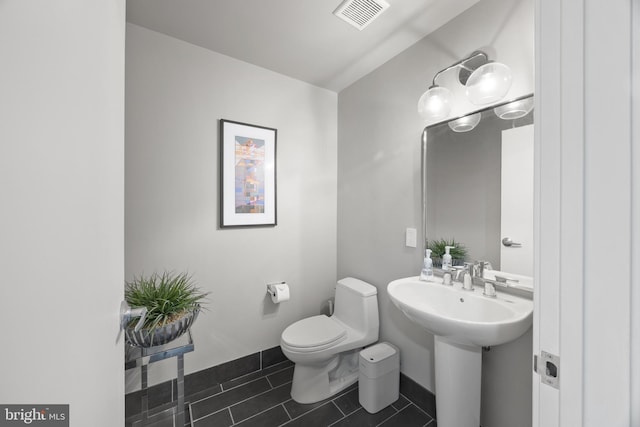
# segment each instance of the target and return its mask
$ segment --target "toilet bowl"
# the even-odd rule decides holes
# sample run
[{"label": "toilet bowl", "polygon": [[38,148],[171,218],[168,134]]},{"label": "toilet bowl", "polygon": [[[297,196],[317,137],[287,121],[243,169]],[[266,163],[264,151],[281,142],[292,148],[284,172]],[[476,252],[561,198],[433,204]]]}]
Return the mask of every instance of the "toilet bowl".
[{"label": "toilet bowl", "polygon": [[356,278],[346,278],[337,282],[335,298],[335,313],[330,317],[323,315],[313,316],[297,321],[285,329],[281,336],[281,348],[286,357],[295,363],[291,395],[297,403],[314,403],[332,396],[358,380],[358,354],[362,348],[377,341],[379,330],[379,319],[377,297],[377,288]]}]

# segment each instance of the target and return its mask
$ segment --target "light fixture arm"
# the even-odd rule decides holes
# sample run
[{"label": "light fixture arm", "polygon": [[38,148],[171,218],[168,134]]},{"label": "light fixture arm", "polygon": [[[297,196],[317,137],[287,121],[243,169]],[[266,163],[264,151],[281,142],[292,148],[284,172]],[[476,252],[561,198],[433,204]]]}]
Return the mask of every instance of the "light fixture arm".
[{"label": "light fixture arm", "polygon": [[479,50],[472,53],[472,54],[465,58],[439,71],[434,75],[431,88],[436,86],[436,80],[439,76],[441,74],[447,71],[460,66],[460,67],[464,69],[470,73],[477,68],[477,66],[472,68],[467,67],[466,64],[467,62],[480,56],[484,56],[484,63],[489,62],[488,55],[484,52]]}]

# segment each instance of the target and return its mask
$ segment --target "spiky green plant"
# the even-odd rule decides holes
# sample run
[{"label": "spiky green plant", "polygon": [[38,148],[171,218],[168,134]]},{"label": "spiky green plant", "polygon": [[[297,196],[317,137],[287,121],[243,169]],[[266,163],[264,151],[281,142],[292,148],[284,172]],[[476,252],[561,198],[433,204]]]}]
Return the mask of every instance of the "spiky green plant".
[{"label": "spiky green plant", "polygon": [[460,260],[464,260],[467,255],[467,250],[465,246],[459,242],[457,242],[453,239],[446,239],[443,238],[435,240],[427,240],[427,248],[431,249],[433,257],[437,258],[441,258],[445,253],[445,246],[450,246],[454,247],[450,250],[451,259]]},{"label": "spiky green plant", "polygon": [[[143,328],[153,330],[176,320],[188,313],[200,307],[208,293],[201,292],[194,284],[190,275],[186,273],[177,274],[166,271],[162,274],[154,273],[147,277],[143,275],[136,277],[130,282],[126,282],[125,298],[130,307],[147,307],[147,312]],[[132,319],[130,326],[134,326],[139,319]]]}]

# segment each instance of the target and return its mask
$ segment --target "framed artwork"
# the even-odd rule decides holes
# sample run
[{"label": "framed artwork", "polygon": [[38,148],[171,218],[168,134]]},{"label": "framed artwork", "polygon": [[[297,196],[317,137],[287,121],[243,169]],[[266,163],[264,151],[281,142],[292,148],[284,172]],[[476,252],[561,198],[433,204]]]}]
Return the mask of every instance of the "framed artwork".
[{"label": "framed artwork", "polygon": [[276,147],[277,133],[276,129],[244,123],[221,119],[220,124],[220,227],[273,226],[277,225],[276,208]]}]

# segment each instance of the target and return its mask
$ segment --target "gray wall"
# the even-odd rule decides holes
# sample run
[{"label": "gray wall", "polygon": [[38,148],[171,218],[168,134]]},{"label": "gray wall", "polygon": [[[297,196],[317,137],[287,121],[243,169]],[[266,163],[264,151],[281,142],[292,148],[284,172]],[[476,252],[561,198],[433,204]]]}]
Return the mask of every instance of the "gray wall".
[{"label": "gray wall", "polygon": [[[389,301],[385,288],[392,279],[418,275],[423,255],[421,248],[408,248],[403,245],[405,227],[416,227],[423,236],[421,223],[420,136],[425,125],[416,112],[417,100],[430,83],[434,73],[478,49],[483,49],[494,59],[508,64],[514,73],[514,83],[507,97],[512,98],[533,92],[534,45],[534,19],[533,0],[484,0],[339,94],[338,201],[338,277],[354,275],[375,284],[379,288],[381,324],[381,338],[398,345],[401,352],[401,371],[434,392],[433,337],[410,322]],[[489,427],[530,425],[531,420],[531,387],[523,389],[508,376],[487,374],[489,364],[493,367],[498,350],[485,354],[484,387],[496,391],[483,399],[483,424]],[[505,372],[515,371],[530,379],[530,358],[521,354],[531,354],[531,333],[515,342],[501,347],[514,357],[502,357]],[[500,402],[506,399],[513,403],[507,407]],[[459,109],[453,114],[464,112]]]},{"label": "gray wall", "polygon": [[[128,25],[126,53],[126,205],[125,213],[126,277],[163,270],[189,271],[203,290],[211,292],[209,310],[201,314],[193,328],[196,350],[184,359],[187,373],[210,367],[261,350],[279,345],[280,335],[284,328],[298,319],[319,313],[326,300],[332,296],[336,280],[337,94],[133,25]],[[277,183],[278,223],[277,227],[218,230],[218,191],[219,161],[218,120],[222,118],[277,128]],[[267,297],[265,283],[286,280],[291,287],[291,300],[276,306]],[[172,364],[150,370],[153,382],[175,376],[175,368]],[[138,386],[136,377],[127,380],[128,391]]]}]

